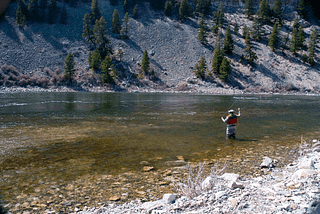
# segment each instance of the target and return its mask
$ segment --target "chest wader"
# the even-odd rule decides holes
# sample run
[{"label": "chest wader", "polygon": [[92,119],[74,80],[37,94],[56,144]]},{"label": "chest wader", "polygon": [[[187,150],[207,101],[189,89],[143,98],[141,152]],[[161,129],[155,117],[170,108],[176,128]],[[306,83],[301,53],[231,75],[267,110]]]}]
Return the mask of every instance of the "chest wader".
[{"label": "chest wader", "polygon": [[226,134],[228,138],[235,138],[236,136],[236,130],[237,116],[235,115],[229,115],[228,118],[227,127]]}]

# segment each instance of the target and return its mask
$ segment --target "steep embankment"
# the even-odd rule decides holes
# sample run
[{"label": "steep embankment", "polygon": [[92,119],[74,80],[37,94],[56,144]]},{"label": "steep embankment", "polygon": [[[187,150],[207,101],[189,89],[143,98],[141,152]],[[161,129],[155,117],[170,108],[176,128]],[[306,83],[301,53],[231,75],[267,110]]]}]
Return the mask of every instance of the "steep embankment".
[{"label": "steep embankment", "polygon": [[[139,7],[139,18],[130,20],[129,40],[118,40],[116,35],[111,35],[114,50],[122,49],[125,53],[121,61],[114,60],[120,74],[117,89],[146,91],[163,90],[187,91],[208,93],[255,92],[285,92],[320,93],[319,48],[315,58],[316,64],[313,68],[302,62],[301,57],[307,50],[300,51],[297,57],[286,51],[273,53],[267,45],[269,36],[273,26],[265,25],[266,35],[262,41],[253,41],[254,50],[259,58],[252,66],[240,58],[245,48],[244,38],[233,34],[235,45],[234,55],[230,55],[232,70],[227,83],[221,82],[218,78],[214,78],[210,81],[203,81],[196,79],[192,71],[194,66],[199,61],[201,54],[205,57],[210,70],[215,37],[211,32],[208,39],[209,43],[206,47],[197,40],[198,20],[193,18],[184,23],[180,23],[176,19],[166,17],[162,13],[151,10],[149,6],[146,4]],[[82,89],[89,90],[96,82],[84,81],[83,78],[91,75],[87,61],[90,48],[82,38],[83,16],[90,11],[90,5],[80,5],[75,8],[68,7],[69,21],[67,25],[55,24],[51,25],[47,24],[29,23],[27,27],[18,27],[15,23],[15,18],[16,3],[11,3],[5,16],[0,22],[0,65],[13,65],[19,72],[40,76],[48,76],[48,68],[52,71],[58,68],[62,73],[65,56],[70,52],[74,54],[77,64],[77,77],[83,79],[78,82]],[[148,50],[152,66],[158,79],[154,80],[139,80],[131,73],[138,73],[144,49]],[[232,28],[236,22],[240,26],[240,34],[244,25],[252,26],[252,22],[245,17],[241,8],[231,7],[227,9],[225,26],[230,23]],[[100,6],[102,14],[106,19],[110,31],[113,10],[117,8],[123,18],[122,6],[109,6],[109,1],[101,1]],[[280,32],[282,36],[292,31],[293,21],[297,14],[289,10],[285,17],[285,23]],[[320,29],[317,24],[301,20],[307,39],[314,28]],[[212,27],[211,16],[207,21],[208,26]]]}]

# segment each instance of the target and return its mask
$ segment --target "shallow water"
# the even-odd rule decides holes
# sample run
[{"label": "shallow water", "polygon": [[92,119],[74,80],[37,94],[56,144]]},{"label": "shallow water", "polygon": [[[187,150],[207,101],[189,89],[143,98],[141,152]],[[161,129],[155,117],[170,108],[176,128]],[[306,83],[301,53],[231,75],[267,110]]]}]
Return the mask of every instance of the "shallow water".
[{"label": "shallow water", "polygon": [[[9,202],[21,194],[31,195],[36,191],[47,192],[55,183],[68,184],[89,175],[118,175],[129,172],[140,173],[142,168],[141,161],[146,161],[157,170],[165,170],[167,161],[177,160],[177,156],[182,156],[186,161],[195,162],[203,161],[212,162],[228,160],[229,171],[244,174],[255,174],[264,155],[279,159],[279,167],[297,155],[295,149],[303,136],[307,140],[319,137],[320,99],[316,96],[221,96],[178,94],[139,94],[117,93],[32,93],[30,94],[0,94],[1,137],[0,146],[0,193],[5,201]],[[219,117],[224,116],[229,108],[241,108],[241,116],[237,129],[237,140],[225,140],[225,125]]]}]

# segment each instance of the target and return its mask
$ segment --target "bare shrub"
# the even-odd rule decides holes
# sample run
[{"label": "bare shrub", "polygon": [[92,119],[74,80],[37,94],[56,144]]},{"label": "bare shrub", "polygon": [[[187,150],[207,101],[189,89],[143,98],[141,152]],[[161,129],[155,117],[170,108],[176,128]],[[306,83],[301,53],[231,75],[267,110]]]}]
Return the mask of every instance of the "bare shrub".
[{"label": "bare shrub", "polygon": [[189,89],[188,85],[186,84],[188,83],[181,83],[183,84],[179,84],[177,88],[178,91],[188,91]]},{"label": "bare shrub", "polygon": [[2,66],[2,70],[5,71],[3,72],[7,74],[10,73],[16,76],[18,76],[20,74],[18,69],[11,65],[8,65],[6,64]]}]

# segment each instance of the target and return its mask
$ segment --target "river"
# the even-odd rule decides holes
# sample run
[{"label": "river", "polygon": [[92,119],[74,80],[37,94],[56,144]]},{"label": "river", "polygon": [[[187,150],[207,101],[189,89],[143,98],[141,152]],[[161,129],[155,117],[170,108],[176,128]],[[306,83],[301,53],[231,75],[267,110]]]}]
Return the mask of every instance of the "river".
[{"label": "river", "polygon": [[[182,158],[188,162],[203,162],[212,163],[228,161],[228,171],[248,175],[259,173],[258,168],[263,156],[268,156],[279,160],[278,166],[282,166],[298,155],[296,149],[302,139],[307,140],[319,138],[320,116],[320,100],[318,96],[246,95],[218,96],[214,95],[121,93],[17,93],[13,94],[0,94],[1,139],[0,144],[0,194],[5,203],[10,203],[9,208],[20,199],[29,203],[29,208],[51,208],[52,204],[68,201],[67,186],[71,191],[91,186],[90,194],[94,200],[89,199],[79,202],[82,206],[104,201],[106,196],[98,191],[94,193],[93,189],[102,189],[101,192],[111,192],[117,188],[116,194],[124,195],[123,199],[129,199],[130,188],[146,187],[142,189],[146,195],[158,190],[151,191],[152,181],[148,185],[143,183],[145,172],[140,172],[144,162],[153,167],[158,176],[168,168],[166,163]],[[225,125],[219,117],[225,117],[229,108],[241,108],[241,116],[237,128],[237,139],[227,140],[225,136]],[[124,175],[128,175],[123,182],[129,184],[121,193],[123,187],[115,187],[115,181]],[[46,200],[42,207],[31,206],[32,201],[31,197]],[[104,181],[108,187],[96,187]],[[69,194],[73,197],[81,193]],[[60,196],[61,200],[56,199],[56,195]]]}]

